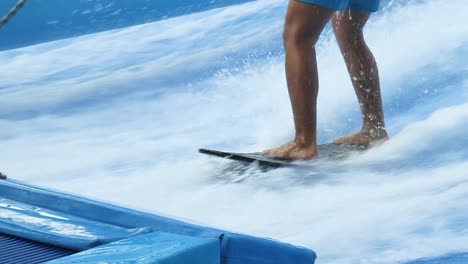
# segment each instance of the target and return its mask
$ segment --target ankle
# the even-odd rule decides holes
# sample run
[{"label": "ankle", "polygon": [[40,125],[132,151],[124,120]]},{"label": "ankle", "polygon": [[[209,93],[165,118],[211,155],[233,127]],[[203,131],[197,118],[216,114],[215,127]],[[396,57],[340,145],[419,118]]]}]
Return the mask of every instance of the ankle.
[{"label": "ankle", "polygon": [[374,121],[364,120],[363,123],[362,129],[361,129],[364,133],[365,131],[369,132],[371,130],[386,130],[384,122],[378,121]]},{"label": "ankle", "polygon": [[363,126],[362,130],[361,128],[361,133],[363,133],[367,135],[372,138],[384,138],[388,137],[388,135],[386,129],[382,124],[382,123],[373,124],[365,123]]},{"label": "ankle", "polygon": [[297,146],[303,148],[312,147],[316,146],[316,140],[314,136],[298,135],[297,135],[294,141]]}]

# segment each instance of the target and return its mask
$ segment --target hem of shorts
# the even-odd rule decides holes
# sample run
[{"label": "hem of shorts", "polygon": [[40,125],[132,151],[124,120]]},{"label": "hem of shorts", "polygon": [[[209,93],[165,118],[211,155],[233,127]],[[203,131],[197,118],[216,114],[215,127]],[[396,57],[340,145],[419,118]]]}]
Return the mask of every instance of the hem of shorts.
[{"label": "hem of shorts", "polygon": [[371,13],[376,12],[378,11],[380,6],[378,5],[377,5],[370,7],[364,7],[357,5],[352,5],[350,6],[349,6],[345,9],[349,9],[354,11],[367,12]]},{"label": "hem of shorts", "polygon": [[300,2],[307,4],[314,5],[329,9],[335,11],[343,11],[348,10],[364,12],[370,12],[368,13],[376,12],[379,10],[379,6],[377,5],[370,8],[368,7],[365,8],[361,6],[357,5],[353,6],[352,4],[351,6],[339,7],[337,8],[334,4],[329,4],[328,0],[327,2],[322,2],[319,0],[294,0]]},{"label": "hem of shorts", "polygon": [[327,2],[312,1],[300,0],[294,0],[296,1],[311,5],[313,5],[329,9],[335,11],[342,11],[346,9],[345,7],[341,8],[337,8],[336,6],[331,4],[327,4]]}]

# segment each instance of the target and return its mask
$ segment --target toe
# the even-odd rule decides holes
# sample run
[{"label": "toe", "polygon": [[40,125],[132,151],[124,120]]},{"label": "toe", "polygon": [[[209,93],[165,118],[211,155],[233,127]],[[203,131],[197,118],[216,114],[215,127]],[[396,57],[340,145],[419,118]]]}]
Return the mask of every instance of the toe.
[{"label": "toe", "polygon": [[346,138],[338,138],[334,140],[334,143],[337,144],[344,144],[346,140],[344,139]]},{"label": "toe", "polygon": [[273,150],[269,149],[270,150],[265,150],[263,151],[263,155],[267,157],[271,157],[271,156],[273,152]]}]

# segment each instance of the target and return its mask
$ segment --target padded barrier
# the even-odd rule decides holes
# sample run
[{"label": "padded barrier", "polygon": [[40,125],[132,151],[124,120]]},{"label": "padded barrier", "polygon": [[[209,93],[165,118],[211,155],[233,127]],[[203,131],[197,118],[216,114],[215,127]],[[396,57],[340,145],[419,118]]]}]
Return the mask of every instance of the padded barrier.
[{"label": "padded barrier", "polygon": [[[317,255],[311,250],[271,240],[252,237],[200,226],[152,214],[142,212],[58,192],[32,186],[12,180],[1,180],[0,185],[0,197],[20,203],[26,204],[57,213],[69,215],[92,222],[94,227],[101,225],[109,225],[128,230],[140,230],[146,231],[148,227],[154,232],[161,232],[201,238],[208,238],[220,240],[220,248],[221,264],[259,264],[263,263],[274,264],[314,264]],[[33,235],[25,233],[21,235],[26,238],[38,238]],[[92,248],[91,244],[86,247]]]},{"label": "padded barrier", "polygon": [[36,242],[29,240],[0,233],[0,264],[37,264],[63,257],[76,253],[75,251],[70,250],[57,247],[46,244]]},{"label": "padded barrier", "polygon": [[25,237],[32,240],[56,246],[78,251],[84,250],[136,235],[151,232],[151,228],[137,228],[129,229],[86,219],[72,215],[54,211],[49,209],[45,209],[24,203],[11,200],[0,197],[0,232],[19,237]]},{"label": "padded barrier", "polygon": [[84,264],[107,263],[129,263],[152,264],[180,264],[184,263],[197,264],[220,264],[219,247],[219,241],[216,239],[196,238],[165,233],[156,232],[122,240],[88,250],[74,255],[49,262],[48,264],[70,264],[77,263]]}]

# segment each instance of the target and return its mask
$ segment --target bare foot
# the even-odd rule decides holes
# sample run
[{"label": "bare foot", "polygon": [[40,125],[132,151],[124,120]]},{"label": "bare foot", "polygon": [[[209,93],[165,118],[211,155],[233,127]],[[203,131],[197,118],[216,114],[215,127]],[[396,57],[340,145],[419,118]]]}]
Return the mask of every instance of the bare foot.
[{"label": "bare foot", "polygon": [[0,172],[0,179],[7,179],[7,176],[3,174]]},{"label": "bare foot", "polygon": [[368,131],[361,131],[357,133],[350,136],[349,136],[338,138],[335,141],[336,144],[359,145],[361,145],[366,146],[379,141],[384,141],[388,139],[389,138],[387,133],[385,129],[372,129]]},{"label": "bare foot", "polygon": [[264,151],[264,155],[270,158],[282,160],[310,160],[318,157],[318,153],[317,149],[315,145],[300,145],[293,141],[280,147],[273,149]]}]

